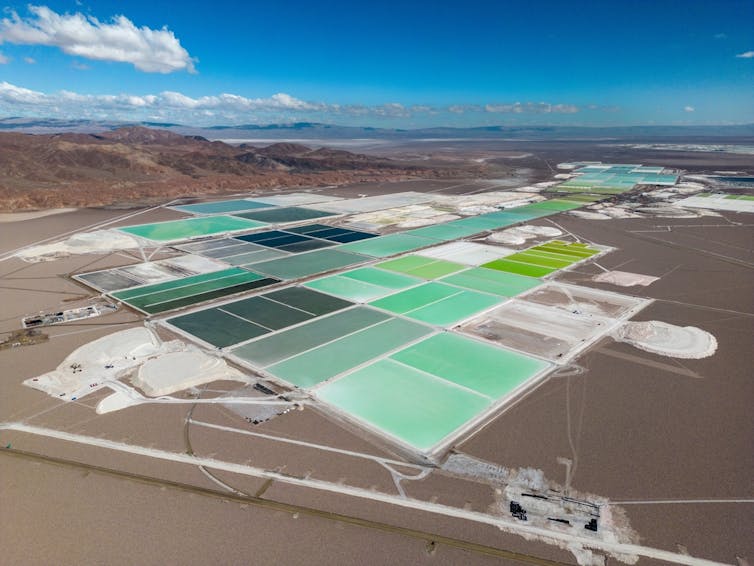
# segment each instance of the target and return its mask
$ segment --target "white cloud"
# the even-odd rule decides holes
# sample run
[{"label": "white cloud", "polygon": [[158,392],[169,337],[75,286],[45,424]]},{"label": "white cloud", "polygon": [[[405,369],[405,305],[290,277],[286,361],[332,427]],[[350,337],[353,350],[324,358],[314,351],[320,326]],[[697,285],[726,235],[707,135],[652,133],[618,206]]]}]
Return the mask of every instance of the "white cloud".
[{"label": "white cloud", "polygon": [[712,36],[716,39],[721,40],[727,39],[727,37],[728,37],[726,33],[717,33]]},{"label": "white cloud", "polygon": [[0,81],[0,114],[72,119],[78,118],[89,119],[169,121],[193,125],[205,125],[302,121],[317,121],[330,122],[341,117],[383,120],[399,120],[428,115],[474,113],[478,114],[491,113],[538,114],[571,114],[579,111],[578,107],[566,104],[533,103],[491,104],[486,105],[460,104],[446,106],[406,105],[396,102],[373,105],[353,105],[306,101],[285,93],[279,93],[266,97],[253,98],[231,93],[194,97],[177,91],[165,91],[153,94],[85,94],[67,90],[45,93]]},{"label": "white cloud", "polygon": [[27,56],[23,58],[24,62],[25,62],[28,64],[35,64],[36,62],[37,61],[33,58]]},{"label": "white cloud", "polygon": [[44,6],[29,6],[30,16],[24,19],[15,12],[0,21],[0,44],[4,42],[27,45],[42,45],[58,47],[66,53],[94,60],[132,63],[139,70],[147,72],[167,73],[183,70],[194,72],[194,60],[171,31],[166,28],[154,30],[145,26],[137,27],[127,18],[121,15],[113,17],[111,23],[104,23],[93,17],[79,13],[71,14],[59,14]]},{"label": "white cloud", "polygon": [[735,57],[737,58],[741,58],[748,59],[754,58],[754,51],[748,51],[736,55]]},{"label": "white cloud", "polygon": [[479,105],[467,104],[455,104],[447,107],[447,111],[454,114],[463,114],[467,112],[480,112],[484,109]]},{"label": "white cloud", "polygon": [[1,53],[0,54],[0,65],[2,64],[6,64],[10,62],[10,58]]},{"label": "white cloud", "polygon": [[567,104],[552,104],[541,102],[537,103],[529,102],[524,103],[516,102],[517,103],[495,104],[488,104],[484,106],[484,110],[489,113],[511,113],[520,114],[527,113],[536,114],[559,113],[569,114],[579,112],[578,106]]},{"label": "white cloud", "polygon": [[44,104],[48,97],[43,93],[20,87],[11,84],[4,81],[0,83],[0,102],[4,102],[16,105],[35,105]]},{"label": "white cloud", "polygon": [[683,107],[684,112],[691,113],[695,111],[695,109],[693,106],[687,105]]},{"label": "white cloud", "polygon": [[247,98],[239,95],[225,93],[215,96],[205,96],[198,98],[192,98],[178,92],[166,91],[155,97],[155,102],[167,108],[196,110],[209,109],[221,109],[238,111],[271,110],[311,111],[323,110],[327,107],[322,104],[303,101],[284,93],[277,93],[268,98]]},{"label": "white cloud", "polygon": [[49,94],[20,87],[7,82],[0,82],[0,110],[4,109],[1,102],[38,110],[61,112],[67,116],[98,111],[109,112],[114,117],[128,119],[128,113],[148,109],[152,112],[159,112],[185,118],[200,113],[204,115],[214,115],[218,113],[225,116],[234,113],[248,114],[283,111],[287,112],[326,111],[330,109],[326,104],[307,102],[284,93],[279,93],[267,98],[247,98],[239,95],[226,93],[215,96],[207,96],[193,98],[178,92],[167,91],[157,94],[138,95],[128,94],[102,94],[98,95],[82,94],[65,90]]}]

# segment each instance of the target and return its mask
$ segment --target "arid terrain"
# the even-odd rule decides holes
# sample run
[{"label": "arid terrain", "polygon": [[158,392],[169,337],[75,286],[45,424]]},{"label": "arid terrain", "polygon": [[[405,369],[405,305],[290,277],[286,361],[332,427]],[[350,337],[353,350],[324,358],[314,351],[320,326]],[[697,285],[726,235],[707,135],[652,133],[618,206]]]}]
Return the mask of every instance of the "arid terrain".
[{"label": "arid terrain", "polygon": [[420,178],[442,178],[480,175],[480,166],[398,160],[326,148],[313,149],[302,144],[278,143],[259,148],[241,144],[236,146],[195,136],[185,136],[167,131],[136,127],[127,127],[96,134],[67,133],[37,135],[17,133],[0,133],[0,212],[68,207],[134,206],[161,202],[180,197],[230,194],[242,191],[300,186],[327,186],[358,182]]}]

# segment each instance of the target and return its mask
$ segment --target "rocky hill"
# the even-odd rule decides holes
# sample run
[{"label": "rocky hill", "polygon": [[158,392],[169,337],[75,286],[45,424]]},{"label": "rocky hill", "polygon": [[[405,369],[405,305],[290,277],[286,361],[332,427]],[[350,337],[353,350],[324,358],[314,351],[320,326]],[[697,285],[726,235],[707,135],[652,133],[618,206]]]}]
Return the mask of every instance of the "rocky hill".
[{"label": "rocky hill", "polygon": [[300,144],[278,143],[262,148],[232,146],[218,141],[212,142],[200,136],[185,136],[164,130],[133,126],[94,134],[78,133],[42,134],[0,133],[0,209],[7,211],[40,208],[98,206],[163,202],[173,197],[225,193],[280,186],[332,185],[363,180],[394,179],[415,176],[452,176],[452,171],[438,171],[400,161],[323,148],[315,150]]}]

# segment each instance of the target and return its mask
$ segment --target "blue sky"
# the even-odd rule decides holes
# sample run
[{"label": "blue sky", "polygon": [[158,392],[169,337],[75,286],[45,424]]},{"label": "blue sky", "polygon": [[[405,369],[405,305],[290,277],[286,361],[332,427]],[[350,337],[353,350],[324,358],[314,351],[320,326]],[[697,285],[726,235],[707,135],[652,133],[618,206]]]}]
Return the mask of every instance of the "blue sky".
[{"label": "blue sky", "polygon": [[628,125],[754,123],[754,0],[530,1],[341,2],[328,0],[263,2],[173,2],[49,2],[42,5],[0,2],[0,116],[25,116],[170,121],[199,125],[307,121],[387,127],[457,126],[539,124]]}]

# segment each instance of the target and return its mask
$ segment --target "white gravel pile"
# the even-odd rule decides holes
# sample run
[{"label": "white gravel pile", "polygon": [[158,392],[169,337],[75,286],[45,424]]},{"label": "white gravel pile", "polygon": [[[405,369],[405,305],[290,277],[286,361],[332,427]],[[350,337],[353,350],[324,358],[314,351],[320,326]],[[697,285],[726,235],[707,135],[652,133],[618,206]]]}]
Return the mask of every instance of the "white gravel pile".
[{"label": "white gravel pile", "polygon": [[690,326],[682,327],[659,321],[648,321],[644,322],[627,322],[616,330],[613,334],[613,338],[618,341],[627,343],[648,352],[671,357],[690,359],[699,359],[708,357],[714,354],[717,348],[717,341],[713,335],[699,328]]},{"label": "white gravel pile", "polygon": [[51,244],[47,244],[26,248],[15,255],[24,261],[31,262],[51,261],[58,258],[73,255],[96,253],[107,253],[118,250],[137,248],[139,244],[135,238],[116,230],[101,230],[97,231],[74,234],[65,240]]}]

